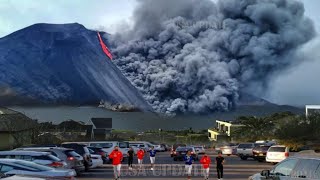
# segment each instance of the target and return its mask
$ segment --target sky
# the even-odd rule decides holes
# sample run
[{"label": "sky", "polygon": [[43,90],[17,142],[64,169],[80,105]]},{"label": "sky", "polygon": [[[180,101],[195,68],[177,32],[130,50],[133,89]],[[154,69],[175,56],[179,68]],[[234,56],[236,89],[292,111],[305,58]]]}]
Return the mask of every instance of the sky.
[{"label": "sky", "polygon": [[[85,26],[90,29],[98,29],[106,31],[110,33],[114,33],[118,31],[122,24],[133,24],[132,15],[133,11],[137,3],[135,0],[36,0],[0,0],[0,38],[20,29],[36,23],[70,23],[77,22]],[[301,105],[308,104],[320,104],[320,38],[318,37],[306,45],[299,51],[301,54],[301,64],[290,69],[272,79],[270,83],[270,89],[264,97],[266,99],[279,104]],[[320,6],[320,0],[301,0],[305,5],[306,15],[314,21],[317,31],[320,32],[320,12],[318,9]]]}]

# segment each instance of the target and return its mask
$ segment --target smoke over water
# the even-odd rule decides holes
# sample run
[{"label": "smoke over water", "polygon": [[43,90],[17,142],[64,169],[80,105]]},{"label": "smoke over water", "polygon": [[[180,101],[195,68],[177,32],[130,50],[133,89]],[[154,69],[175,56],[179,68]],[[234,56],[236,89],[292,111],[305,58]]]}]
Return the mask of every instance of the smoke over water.
[{"label": "smoke over water", "polygon": [[134,14],[134,28],[120,33],[112,37],[113,52],[115,56],[115,62],[125,75],[143,94],[146,99],[158,113],[172,114],[189,112],[196,113],[204,113],[216,111],[226,111],[234,107],[242,92],[256,94],[264,91],[269,78],[275,73],[286,69],[292,65],[298,64],[301,59],[294,58],[296,49],[313,38],[315,34],[313,23],[304,16],[304,7],[302,3],[294,0],[221,0],[216,3],[209,0],[140,0]]}]

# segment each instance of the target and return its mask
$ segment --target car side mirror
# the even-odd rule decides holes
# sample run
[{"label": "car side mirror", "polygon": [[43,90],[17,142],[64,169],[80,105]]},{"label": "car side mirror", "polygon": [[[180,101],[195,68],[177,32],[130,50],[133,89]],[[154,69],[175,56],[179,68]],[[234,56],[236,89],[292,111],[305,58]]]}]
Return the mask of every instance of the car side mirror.
[{"label": "car side mirror", "polygon": [[270,177],[270,170],[264,170],[261,172],[261,176],[269,178],[267,177]]}]

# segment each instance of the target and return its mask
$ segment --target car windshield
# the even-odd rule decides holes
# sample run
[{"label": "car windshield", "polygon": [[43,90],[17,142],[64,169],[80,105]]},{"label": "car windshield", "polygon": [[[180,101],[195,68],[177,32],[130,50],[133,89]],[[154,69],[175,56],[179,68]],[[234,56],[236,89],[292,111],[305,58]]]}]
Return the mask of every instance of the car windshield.
[{"label": "car windshield", "polygon": [[34,169],[36,171],[50,171],[54,169],[46,166],[45,166],[37,164],[32,162],[24,161],[18,161],[14,163],[17,165],[19,165]]},{"label": "car windshield", "polygon": [[241,144],[237,147],[240,148],[252,148],[252,144]]},{"label": "car windshield", "polygon": [[90,146],[97,147],[105,148],[109,148],[113,147],[113,143],[90,143]]},{"label": "car windshield", "polygon": [[65,154],[69,157],[80,157],[80,155],[74,151],[73,150],[69,150],[68,152],[67,150]]},{"label": "car windshield", "polygon": [[195,146],[194,148],[200,149],[204,148],[201,146]]},{"label": "car windshield", "polygon": [[270,147],[269,152],[285,152],[286,147]]},{"label": "car windshield", "polygon": [[62,160],[57,157],[53,155],[48,155],[50,159],[57,162],[57,161],[61,161]]}]

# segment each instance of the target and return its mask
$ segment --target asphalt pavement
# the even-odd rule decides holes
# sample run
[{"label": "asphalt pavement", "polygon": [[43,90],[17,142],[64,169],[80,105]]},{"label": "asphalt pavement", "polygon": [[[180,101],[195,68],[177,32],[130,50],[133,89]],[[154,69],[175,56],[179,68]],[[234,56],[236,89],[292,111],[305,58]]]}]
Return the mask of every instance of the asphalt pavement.
[{"label": "asphalt pavement", "polygon": [[[139,171],[137,164],[137,159],[135,158],[134,162],[134,166],[133,170],[129,170],[126,162],[123,162],[122,167],[122,175],[121,180],[127,180],[125,179],[136,180],[145,179],[160,180],[169,179],[178,180],[187,179],[185,174],[184,167],[184,162],[180,161],[173,161],[168,152],[164,152],[162,153],[158,153],[156,157],[156,165],[154,171],[150,171],[150,161],[147,155],[144,160],[144,164],[143,168]],[[256,173],[260,173],[262,170],[271,169],[273,165],[266,163],[262,163],[249,159],[245,161],[241,160],[236,156],[224,156],[226,161],[224,167],[224,180],[246,180],[250,176]],[[90,170],[89,172],[84,173],[76,179],[87,180],[92,180],[113,179],[113,172],[112,165],[107,164],[102,167]],[[193,174],[192,179],[198,180],[199,179],[204,179],[202,173],[202,168],[198,160],[193,164]],[[214,163],[210,168],[210,179],[217,179],[216,172]],[[211,153],[210,156],[213,163],[216,156],[215,153]]]}]

